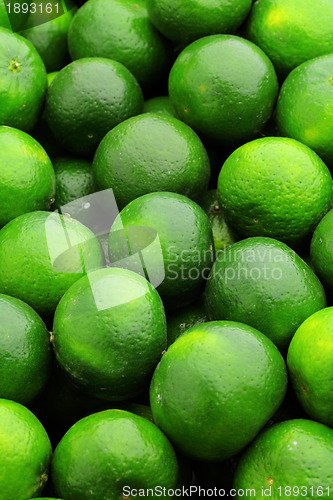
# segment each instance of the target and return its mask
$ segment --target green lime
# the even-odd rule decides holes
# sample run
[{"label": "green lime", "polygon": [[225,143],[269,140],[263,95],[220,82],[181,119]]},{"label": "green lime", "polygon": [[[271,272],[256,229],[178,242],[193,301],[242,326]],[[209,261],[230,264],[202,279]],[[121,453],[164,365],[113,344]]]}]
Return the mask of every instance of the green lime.
[{"label": "green lime", "polygon": [[288,367],[292,383],[297,397],[307,413],[314,419],[333,427],[333,402],[332,398],[333,384],[333,307],[329,307],[317,312],[304,321],[298,329],[290,345],[288,352]]},{"label": "green lime", "polygon": [[179,118],[192,127],[196,132],[219,142],[230,143],[241,141],[251,138],[262,129],[272,113],[278,91],[278,81],[272,63],[260,48],[248,41],[239,37],[228,35],[212,35],[198,40],[186,47],[178,57],[172,68],[169,79],[169,92],[172,103]]},{"label": "green lime", "polygon": [[192,199],[198,199],[208,187],[210,172],[209,160],[205,149],[200,139],[191,128],[176,118],[160,114],[145,113],[122,122],[105,136],[98,148],[94,157],[93,168],[95,182],[100,190],[112,188],[118,205],[121,209],[133,200],[144,194],[159,191],[175,192],[187,196]]},{"label": "green lime", "polygon": [[204,36],[222,33],[230,33],[236,31],[245,19],[250,10],[252,4],[252,0],[188,0],[184,3],[177,0],[146,0],[149,17],[158,30],[174,42],[181,44],[186,44]]},{"label": "green lime", "polygon": [[47,74],[48,86],[50,86],[52,82],[58,73],[60,71],[53,71],[55,72],[51,72]]},{"label": "green lime", "polygon": [[20,130],[0,125],[0,228],[19,215],[37,210],[48,210],[53,202],[55,193],[55,174],[50,160],[44,149],[31,136]]},{"label": "green lime", "polygon": [[25,131],[30,131],[36,123],[42,107],[44,96],[47,86],[47,79],[45,67],[42,60],[37,51],[29,41],[19,35],[15,34],[4,28],[0,28],[0,69],[1,73],[0,90],[0,121],[1,125],[9,125]]},{"label": "green lime", "polygon": [[211,189],[204,194],[199,201],[199,205],[200,205],[207,215],[210,221],[213,233],[215,248],[216,252],[223,250],[227,247],[232,244],[236,241],[236,237],[231,230],[227,224],[225,218],[221,209],[219,200],[218,199],[218,193],[216,189]]},{"label": "green lime", "polygon": [[325,292],[318,278],[307,264],[292,250],[283,243],[270,238],[256,237],[245,239],[226,248],[224,252],[218,255],[210,274],[205,293],[206,306],[210,319],[215,320],[223,319],[242,322],[257,329],[268,337],[280,350],[285,351],[297,329],[305,319],[326,306]]},{"label": "green lime", "polygon": [[68,288],[76,281],[89,271],[102,266],[102,256],[99,244],[93,233],[79,222],[69,217],[53,213],[36,211],[16,218],[0,230],[0,292],[9,295],[19,298],[31,306],[40,314],[44,316],[52,315],[60,299]]},{"label": "green lime", "polygon": [[314,232],[311,242],[310,252],[311,260],[315,270],[324,284],[331,293],[333,290],[333,210],[330,210],[320,222]]},{"label": "green lime", "polygon": [[130,70],[140,83],[146,86],[167,75],[170,59],[169,48],[165,41],[160,34],[149,21],[145,0],[88,0],[79,10],[70,26],[68,38],[69,48],[72,59],[77,59],[87,57],[103,57],[112,59],[121,63]]},{"label": "green lime", "polygon": [[49,338],[49,334],[44,323],[35,311],[29,306],[16,298],[0,294],[0,397],[14,400],[23,404],[30,402],[43,389],[47,382],[51,366],[51,354]]},{"label": "green lime", "polygon": [[328,169],[318,156],[306,146],[292,139],[276,137],[268,137],[255,140],[243,145],[230,155],[224,164],[219,176],[218,187],[222,210],[230,227],[244,237],[255,236],[267,236],[281,240],[288,244],[294,245],[298,244],[313,231],[315,227],[331,206],[333,184],[331,175]]},{"label": "green lime", "polygon": [[1,0],[0,3],[0,27],[8,29],[12,31],[12,29],[5,4],[5,1],[7,0]]},{"label": "green lime", "polygon": [[[275,500],[295,497],[310,500],[314,498],[331,498],[331,493],[333,486],[333,430],[319,423],[303,419],[295,419],[276,424],[261,434],[248,449],[241,459],[235,474],[234,487],[236,491],[246,490],[251,491],[253,496]],[[235,497],[240,500],[241,495]]]},{"label": "green lime", "polygon": [[266,337],[252,327],[239,323],[227,321],[217,321],[199,324],[190,329],[172,344],[162,358],[153,375],[150,392],[150,399],[154,420],[180,452],[197,460],[216,461],[228,458],[236,454],[246,446],[256,435],[281,404],[285,394],[287,382],[286,368],[282,357],[275,345]]},{"label": "green lime", "polygon": [[205,280],[214,259],[214,246],[211,228],[207,216],[197,204],[184,196],[174,193],[160,192],[145,195],[138,198],[127,205],[120,213],[111,227],[109,239],[109,250],[111,265],[130,269],[146,276],[149,281],[156,287],[167,307],[172,308],[184,307],[197,298],[203,290]]},{"label": "green lime", "polygon": [[39,10],[35,13],[30,13],[27,20],[27,25],[30,27],[20,33],[32,43],[40,55],[45,65],[47,72],[52,72],[60,70],[70,61],[67,44],[67,36],[69,27],[77,8],[70,0],[61,1],[60,6],[66,6],[64,14],[56,16],[56,9],[59,8],[59,0],[47,0],[49,13],[45,9],[41,14]]},{"label": "green lime", "polygon": [[56,179],[56,195],[54,204],[54,208],[60,208],[75,200],[79,199],[95,192],[95,188],[92,173],[91,163],[85,159],[66,157],[61,157],[53,159],[53,163]]},{"label": "green lime", "polygon": [[68,500],[117,500],[130,495],[125,492],[131,489],[143,489],[159,487],[173,488],[176,484],[178,471],[177,460],[174,450],[165,436],[154,424],[143,418],[128,412],[120,410],[106,410],[87,417],[76,423],[65,435],[55,450],[52,466],[52,477],[57,493]]},{"label": "green lime", "polygon": [[0,442],[1,463],[0,472],[0,485],[1,497],[5,500],[26,500],[37,496],[42,490],[48,479],[48,470],[52,452],[51,445],[45,430],[39,421],[27,408],[13,401],[5,399],[0,399],[0,427],[1,431]]},{"label": "green lime", "polygon": [[114,401],[131,398],[142,392],[148,385],[153,371],[160,358],[162,352],[166,347],[166,322],[163,304],[156,290],[141,276],[125,269],[105,268],[89,274],[70,287],[61,300],[56,310],[53,327],[53,344],[56,356],[60,365],[69,375],[77,386],[93,396]]},{"label": "green lime", "polygon": [[49,88],[47,96],[45,114],[48,125],[55,136],[66,149],[78,154],[93,154],[100,141],[106,133],[122,121],[141,112],[143,105],[143,99],[141,90],[133,75],[120,63],[108,59],[96,58],[87,58],[72,62],[60,71],[53,81]]},{"label": "green lime", "polygon": [[160,113],[168,115],[177,118],[177,116],[169,96],[160,96],[154,97],[149,99],[144,102],[143,113]]},{"label": "green lime", "polygon": [[283,134],[298,140],[313,149],[328,165],[333,167],[333,53],[307,61],[292,71],[282,86],[277,105],[277,123]]},{"label": "green lime", "polygon": [[185,307],[178,310],[169,312],[167,316],[167,334],[168,346],[175,342],[182,334],[192,327],[197,325],[209,321],[208,316],[204,302],[203,297],[200,297],[199,299]]},{"label": "green lime", "polygon": [[19,31],[24,28],[27,21],[28,15],[28,9],[26,8],[27,4],[25,0],[0,0],[0,26],[8,29],[14,32]]},{"label": "green lime", "polygon": [[329,0],[319,0],[315,3],[311,0],[262,0],[254,3],[247,26],[246,36],[263,50],[271,60],[278,72],[282,75],[286,75],[297,66],[306,61],[315,57],[333,52],[333,3]]}]

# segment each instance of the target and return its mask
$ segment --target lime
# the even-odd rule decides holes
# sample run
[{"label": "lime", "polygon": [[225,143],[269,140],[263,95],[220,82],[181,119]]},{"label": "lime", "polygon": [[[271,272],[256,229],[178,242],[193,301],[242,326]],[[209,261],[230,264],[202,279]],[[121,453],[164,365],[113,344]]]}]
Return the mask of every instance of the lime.
[{"label": "lime", "polygon": [[283,134],[298,140],[312,148],[325,161],[331,166],[333,166],[333,63],[333,54],[313,59],[304,63],[291,72],[282,86],[277,105],[277,123]]},{"label": "lime", "polygon": [[245,19],[250,10],[252,4],[252,0],[188,0],[184,3],[177,0],[146,0],[148,12],[152,22],[160,32],[173,41],[180,44],[186,44],[198,38],[219,33],[230,33],[236,31]]},{"label": "lime", "polygon": [[36,50],[31,43],[19,35],[15,34],[4,28],[0,28],[0,69],[1,73],[0,94],[0,124],[12,126],[22,130],[29,131],[33,128],[37,121],[41,108],[47,86],[47,80],[45,67],[41,58]]},{"label": "lime", "polygon": [[61,1],[60,8],[65,5],[66,9],[63,15],[56,15],[56,9],[59,9],[59,0],[47,0],[49,14],[46,9],[41,13],[38,9],[36,13],[30,13],[27,20],[28,29],[24,29],[21,34],[32,43],[40,55],[45,65],[47,72],[58,71],[70,61],[67,44],[67,35],[70,24],[77,9],[73,3],[69,0]]},{"label": "lime", "polygon": [[53,71],[55,72],[51,72],[47,74],[48,86],[50,86],[55,77],[58,73],[58,71]]},{"label": "lime", "polygon": [[254,3],[248,23],[246,32],[246,36],[263,50],[269,57],[280,74],[285,75],[305,61],[321,55],[333,52],[333,3],[329,0],[319,0],[315,3],[311,0],[261,0]]},{"label": "lime", "polygon": [[245,239],[226,248],[224,252],[218,255],[210,274],[205,293],[206,306],[210,319],[215,320],[223,319],[242,322],[257,329],[273,341],[278,348],[284,351],[288,346],[292,337],[297,329],[305,319],[326,306],[326,300],[323,288],[318,278],[307,264],[292,250],[283,243],[270,238],[257,237]]},{"label": "lime", "polygon": [[207,215],[210,221],[213,233],[215,248],[216,252],[223,250],[227,247],[232,244],[236,241],[236,237],[226,223],[225,218],[222,212],[218,198],[218,194],[216,189],[211,189],[204,194],[198,202]]},{"label": "lime", "polygon": [[55,208],[63,207],[73,201],[93,193],[95,189],[92,173],[91,163],[85,159],[66,157],[62,157],[53,159],[53,164],[56,177],[56,195],[54,205]]},{"label": "lime", "polygon": [[294,390],[301,404],[309,415],[314,419],[333,427],[333,403],[332,399],[333,383],[333,307],[329,307],[317,312],[304,321],[298,329],[290,345],[288,352],[288,367]]},{"label": "lime", "polygon": [[[23,4],[27,5],[25,0],[0,0],[0,26],[8,29],[15,32],[23,29],[26,24],[28,16],[27,8],[22,8]],[[16,3],[16,9],[14,8]]]},{"label": "lime", "polygon": [[68,38],[69,48],[72,59],[76,59],[88,57],[104,57],[118,61],[128,68],[141,84],[151,86],[154,81],[159,80],[162,76],[166,76],[169,68],[170,55],[168,46],[160,34],[149,21],[145,0],[88,0],[79,10],[70,26]]},{"label": "lime", "polygon": [[166,323],[164,310],[161,299],[155,289],[143,278],[137,274],[123,269],[112,268],[98,270],[82,278],[65,293],[56,310],[53,328],[53,345],[58,362],[78,386],[91,395],[104,399],[115,400],[128,399],[140,393],[148,385],[153,371],[166,345]]},{"label": "lime", "polygon": [[5,500],[26,500],[37,496],[42,490],[48,479],[48,469],[52,451],[49,439],[43,427],[37,418],[25,407],[13,401],[5,399],[0,399],[0,452],[1,456],[0,483],[1,498]]},{"label": "lime", "polygon": [[[5,1],[3,0],[1,1],[0,2],[0,27],[2,27],[8,29],[12,31],[12,29],[5,4]],[[22,22],[24,22],[25,18],[24,18]]]},{"label": "lime", "polygon": [[130,269],[146,276],[157,289],[161,296],[166,306],[173,308],[183,307],[196,299],[204,287],[205,279],[214,260],[214,247],[211,229],[208,218],[201,208],[194,202],[179,194],[158,192],[145,195],[138,198],[129,204],[121,211],[111,228],[109,239],[109,249],[111,265]]},{"label": "lime", "polygon": [[[237,490],[245,489],[257,497],[263,498],[268,497],[274,500],[291,498],[289,496],[301,497],[308,500],[315,498],[331,498],[329,489],[333,488],[333,430],[319,423],[303,419],[296,419],[280,423],[263,432],[249,448],[241,459],[235,474],[234,487]],[[241,498],[240,494],[236,498]]]},{"label": "lime", "polygon": [[48,125],[55,136],[69,151],[80,154],[92,154],[100,141],[106,133],[122,121],[141,112],[143,104],[143,99],[141,90],[133,75],[120,63],[108,59],[96,58],[88,58],[72,62],[60,71],[53,81],[48,90],[45,113]]},{"label": "lime", "polygon": [[169,96],[160,96],[154,97],[149,99],[144,102],[143,113],[160,113],[168,115],[177,118],[177,116]]},{"label": "lime", "polygon": [[324,284],[331,293],[333,290],[333,210],[330,210],[320,222],[315,230],[312,238],[310,250],[311,260],[315,270]]},{"label": "lime", "polygon": [[218,187],[222,210],[230,227],[243,237],[254,236],[267,236],[281,240],[292,245],[298,244],[311,233],[320,220],[330,207],[332,198],[332,178],[328,169],[316,154],[306,146],[292,139],[276,137],[267,137],[246,143],[231,154],[224,164],[219,176]]},{"label": "lime", "polygon": [[51,354],[49,338],[49,334],[44,323],[35,311],[25,303],[15,298],[0,294],[0,397],[13,400],[25,404],[32,400],[44,387],[48,378],[51,365]]},{"label": "lime", "polygon": [[117,500],[127,495],[126,491],[133,488],[138,489],[161,487],[172,488],[176,485],[178,469],[176,455],[168,440],[154,424],[141,417],[122,410],[107,410],[87,417],[76,423],[65,435],[55,450],[52,466],[52,477],[57,493],[68,500]]},{"label": "lime", "polygon": [[220,142],[231,143],[251,138],[264,127],[272,112],[278,91],[278,82],[272,63],[260,48],[248,41],[239,37],[228,35],[212,35],[198,40],[186,47],[178,57],[172,68],[169,79],[169,92],[171,100],[180,119],[189,125],[197,132],[209,138]]},{"label": "lime", "polygon": [[95,155],[93,164],[94,178],[99,189],[112,188],[119,207],[122,208],[133,200],[144,194],[159,191],[166,191],[179,193],[196,200],[208,187],[210,172],[209,160],[205,149],[201,141],[191,128],[176,118],[160,114],[145,113],[122,122],[105,136],[98,148]]},{"label": "lime", "polygon": [[170,311],[167,316],[167,333],[168,347],[174,342],[184,333],[190,328],[197,325],[208,321],[208,316],[204,302],[203,297],[201,297],[191,304],[185,307],[175,311]]},{"label": "lime", "polygon": [[55,188],[55,174],[50,160],[44,149],[29,135],[22,131],[12,128],[4,126],[0,126],[0,227],[4,226],[9,221],[22,214],[36,210],[48,210],[51,206],[54,200]]},{"label": "lime", "polygon": [[172,344],[162,358],[153,375],[150,392],[150,399],[154,420],[180,452],[197,460],[215,461],[228,458],[236,454],[251,441],[274,413],[281,403],[285,394],[287,379],[286,369],[282,356],[270,340],[252,327],[239,323],[227,321],[218,321],[199,324],[190,329]]},{"label": "lime", "polygon": [[52,315],[61,297],[70,286],[89,271],[102,266],[102,256],[99,244],[93,233],[79,222],[68,217],[53,213],[37,211],[19,216],[0,230],[0,292],[19,298],[31,306],[40,314],[44,316]]}]

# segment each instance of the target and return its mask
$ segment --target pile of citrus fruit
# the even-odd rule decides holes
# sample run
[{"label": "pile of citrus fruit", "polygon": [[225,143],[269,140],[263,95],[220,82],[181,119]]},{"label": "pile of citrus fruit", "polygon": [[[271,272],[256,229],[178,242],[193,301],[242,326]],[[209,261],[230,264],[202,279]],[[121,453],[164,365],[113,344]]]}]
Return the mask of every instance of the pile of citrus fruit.
[{"label": "pile of citrus fruit", "polygon": [[0,0],[0,500],[132,500],[136,498],[255,497],[276,499],[333,497],[333,0]]}]

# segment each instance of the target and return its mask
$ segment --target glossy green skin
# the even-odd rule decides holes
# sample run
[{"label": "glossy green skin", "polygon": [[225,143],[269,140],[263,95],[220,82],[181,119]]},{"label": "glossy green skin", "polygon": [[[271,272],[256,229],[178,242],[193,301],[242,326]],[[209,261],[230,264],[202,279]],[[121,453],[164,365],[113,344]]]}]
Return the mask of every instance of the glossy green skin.
[{"label": "glossy green skin", "polygon": [[224,249],[232,244],[236,242],[236,237],[226,223],[225,218],[221,210],[217,190],[213,189],[206,192],[199,202],[200,205],[203,209],[207,215],[210,221],[212,228],[214,240],[215,247],[216,253]]},{"label": "glossy green skin", "polygon": [[[47,86],[47,79],[45,67],[41,58],[36,50],[31,43],[19,35],[15,34],[4,28],[0,28],[0,65],[1,71],[0,94],[0,121],[1,125],[8,125],[29,132],[35,125],[39,116],[45,93]],[[17,64],[17,69],[13,66]]]},{"label": "glossy green skin", "polygon": [[71,63],[61,70],[55,78],[49,88],[46,101],[45,116],[50,129],[63,146],[72,152],[85,155],[93,154],[98,144],[106,133],[122,121],[141,112],[143,105],[142,91],[134,77],[122,64],[108,59],[98,58],[86,58]]},{"label": "glossy green skin", "polygon": [[205,293],[206,306],[210,320],[226,319],[247,324],[257,329],[268,337],[282,351],[286,350],[296,330],[306,318],[326,306],[326,299],[324,290],[318,278],[307,264],[292,250],[283,243],[270,238],[255,237],[243,240],[229,247],[217,257],[210,274]]},{"label": "glossy green skin", "polygon": [[209,321],[206,309],[203,298],[201,296],[198,300],[184,308],[182,308],[179,310],[170,312],[167,316],[167,331],[168,347],[173,343],[184,333],[189,329],[199,324]]},{"label": "glossy green skin", "polygon": [[[9,295],[19,298],[28,304],[44,317],[52,315],[60,299],[68,288],[88,271],[101,267],[103,261],[100,247],[97,240],[91,231],[80,223],[68,217],[59,216],[59,214],[39,211],[23,215],[8,223],[0,232],[0,292]],[[67,246],[69,240],[71,247]]]},{"label": "glossy green skin", "polygon": [[333,52],[333,5],[331,0],[320,0],[316,2],[309,0],[265,0],[254,3],[247,25],[246,36],[263,50],[272,61],[276,69],[281,75],[285,76],[296,67],[307,60]]},{"label": "glossy green skin", "polygon": [[0,294],[0,398],[11,399],[23,404],[30,402],[35,396],[39,394],[47,382],[51,366],[51,352],[48,332],[44,323],[35,311],[29,306],[16,298]]},{"label": "glossy green skin", "polygon": [[58,362],[77,385],[90,395],[113,401],[128,399],[137,395],[148,385],[153,371],[160,358],[162,352],[166,347],[166,322],[163,304],[156,290],[142,277],[128,270],[113,268],[104,268],[96,271],[81,279],[68,290],[60,302],[56,310],[53,327],[53,345]]},{"label": "glossy green skin", "polygon": [[3,126],[0,126],[0,228],[19,215],[37,210],[49,210],[54,200],[55,190],[55,176],[52,164],[44,149],[29,135],[19,130]]},{"label": "glossy green skin", "polygon": [[316,272],[319,276],[321,280],[331,293],[333,290],[333,210],[330,210],[323,218],[315,229],[311,242],[310,251],[310,255],[312,263]]},{"label": "glossy green skin", "polygon": [[196,460],[216,461],[228,458],[236,454],[246,446],[256,435],[281,404],[285,394],[287,383],[286,369],[282,356],[272,342],[258,331],[246,325],[228,321],[215,321],[194,326],[172,344],[162,358],[153,375],[150,391],[150,401],[154,419],[157,424],[181,453]]},{"label": "glossy green skin", "polygon": [[252,138],[257,132],[261,130],[271,115],[278,92],[278,81],[272,64],[262,50],[250,42],[242,38],[229,35],[213,35],[197,40],[185,48],[178,57],[172,68],[169,78],[169,94],[173,105],[179,118],[189,125],[197,132],[207,138],[225,143],[232,143]]},{"label": "glossy green skin", "polygon": [[58,71],[55,71],[47,74],[48,86],[50,86],[52,82],[58,73]]},{"label": "glossy green skin", "polygon": [[331,206],[333,187],[332,177],[327,167],[313,151],[296,140],[279,137],[266,137],[244,144],[230,155],[223,166],[218,179],[218,190],[222,210],[230,227],[243,237],[264,236],[275,238],[291,245],[299,245],[312,231]]},{"label": "glossy green skin", "polygon": [[276,119],[281,132],[285,135],[298,140],[313,149],[329,166],[333,166],[333,143],[332,139],[333,133],[333,53],[306,62],[294,69],[283,83],[278,101]]},{"label": "glossy green skin", "polygon": [[[45,65],[47,72],[53,72],[62,69],[70,60],[67,44],[67,36],[69,27],[72,20],[77,9],[74,4],[66,0],[67,6],[67,12],[57,17],[52,14],[43,14],[43,23],[40,24],[41,20],[39,15],[31,14],[27,21],[29,28],[24,30],[21,34],[32,43],[40,55]],[[59,0],[48,0],[54,6]]]},{"label": "glossy green skin", "polygon": [[180,2],[176,0],[146,0],[147,7],[151,22],[156,26],[159,31],[172,41],[181,44],[186,44],[204,36],[222,33],[230,33],[236,31],[245,19],[252,5],[252,0],[188,0],[185,2]]},{"label": "glossy green skin", "polygon": [[5,399],[0,399],[0,422],[1,436],[0,453],[3,458],[0,470],[0,489],[2,498],[10,500],[24,500],[35,497],[41,492],[48,477],[48,470],[52,452],[51,444],[44,428],[37,418],[25,407],[13,401]]},{"label": "glossy green skin", "polygon": [[177,116],[169,96],[160,96],[158,97],[154,97],[149,99],[144,102],[143,113],[159,113],[168,115],[177,118]]},{"label": "glossy green skin", "polygon": [[[11,13],[10,20],[5,6],[9,3],[13,5],[12,2],[7,2],[6,0],[0,0],[0,26],[8,29],[11,31],[16,32],[24,28],[28,17],[28,14],[24,12],[22,8],[20,8],[20,12],[13,13],[13,9],[11,9]],[[22,6],[25,0],[19,0],[16,2]]]},{"label": "glossy green skin", "polygon": [[168,45],[160,34],[152,25],[149,20],[144,0],[88,0],[79,10],[70,26],[68,37],[69,50],[73,60],[85,57],[103,57],[118,61],[128,68],[142,85],[150,85],[163,75],[167,76],[167,72],[169,68],[170,57]]},{"label": "glossy green skin", "polygon": [[95,189],[92,173],[91,163],[83,159],[67,157],[69,158],[55,158],[53,162],[56,178],[56,195],[54,205],[55,208],[59,208],[73,201],[93,193]]},{"label": "glossy green skin", "polygon": [[162,192],[147,194],[133,201],[121,211],[111,228],[109,239],[109,249],[110,259],[114,266],[127,268],[142,274],[144,270],[152,283],[157,289],[165,305],[169,308],[177,308],[185,306],[198,297],[204,287],[205,279],[214,260],[214,246],[212,233],[208,218],[201,208],[194,202],[179,194]]},{"label": "glossy green skin", "polygon": [[174,450],[165,436],[154,424],[141,417],[123,410],[107,410],[87,417],[76,423],[65,435],[55,450],[52,466],[52,478],[58,495],[70,500],[117,500],[122,497],[123,486],[127,485],[133,488],[154,488],[156,485],[172,489],[176,484],[178,471],[177,460]]},{"label": "glossy green skin", "polygon": [[[249,489],[255,489],[255,496],[261,498],[268,498],[262,495],[262,487],[266,490],[271,486],[269,497],[274,500],[291,498],[288,494],[283,494],[287,486],[299,487],[299,494],[295,491],[295,496],[310,500],[314,498],[330,498],[333,485],[333,430],[319,423],[303,419],[295,419],[276,424],[261,434],[248,449],[241,459],[236,472],[233,486],[236,490],[244,488]],[[322,494],[317,494],[317,487],[323,487]],[[330,486],[330,493],[328,496],[326,488]],[[282,495],[278,489],[281,485]]]},{"label": "glossy green skin", "polygon": [[176,118],[154,113],[145,113],[124,121],[108,133],[101,142],[96,152],[93,163],[93,174],[97,186],[100,190],[112,188],[120,210],[140,196],[153,192],[169,191],[181,194],[195,200],[199,198],[208,187],[210,172],[210,166],[208,156],[202,142],[192,129]]},{"label": "glossy green skin", "polygon": [[332,427],[333,427],[333,403],[331,394],[333,389],[333,307],[329,307],[317,312],[307,319],[298,329],[289,347],[287,360],[290,376],[296,396],[303,407],[310,417]]}]

